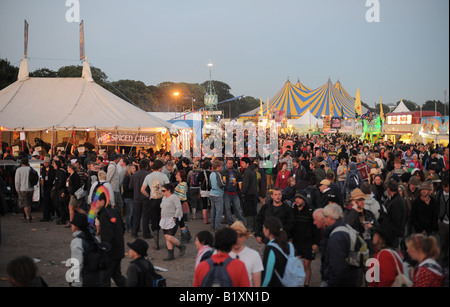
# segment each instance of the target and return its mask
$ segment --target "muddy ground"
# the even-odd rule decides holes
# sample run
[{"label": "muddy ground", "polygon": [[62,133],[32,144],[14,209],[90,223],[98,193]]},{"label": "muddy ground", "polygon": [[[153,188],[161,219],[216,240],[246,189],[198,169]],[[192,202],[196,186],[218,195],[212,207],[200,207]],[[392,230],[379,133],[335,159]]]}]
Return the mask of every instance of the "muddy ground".
[{"label": "muddy ground", "polygon": [[[37,210],[32,212],[33,219],[32,223],[24,223],[21,219],[22,214],[7,213],[4,217],[0,217],[1,221],[2,244],[0,246],[0,287],[10,287],[7,277],[6,268],[8,262],[16,257],[23,255],[36,259],[39,273],[50,287],[69,287],[65,277],[68,268],[65,264],[66,260],[70,258],[70,243],[72,239],[71,229],[51,222],[40,222],[43,213]],[[176,260],[168,262],[162,260],[168,255],[161,232],[161,249],[157,251],[152,249],[153,239],[144,239],[150,244],[149,255],[154,265],[167,269],[167,272],[160,272],[167,280],[167,287],[192,287],[194,272],[195,259],[197,252],[194,239],[188,243],[186,252],[183,257],[178,257],[178,250],[175,251]],[[210,225],[205,225],[197,212],[197,219],[186,223],[190,230],[193,237],[201,230],[212,230]],[[312,278],[310,286],[315,287],[320,286],[320,253],[312,264]],[[125,277],[130,260],[128,256],[129,248],[125,245],[125,257],[122,262],[122,272]],[[246,245],[259,251],[261,247],[253,236],[246,241]],[[128,233],[124,234],[125,243],[134,241],[134,238]]]}]

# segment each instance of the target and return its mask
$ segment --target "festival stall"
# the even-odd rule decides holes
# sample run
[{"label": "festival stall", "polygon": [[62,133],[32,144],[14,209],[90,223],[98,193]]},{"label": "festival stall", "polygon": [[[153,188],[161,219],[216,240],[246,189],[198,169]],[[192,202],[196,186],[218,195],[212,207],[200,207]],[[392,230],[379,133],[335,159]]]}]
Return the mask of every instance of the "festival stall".
[{"label": "festival stall", "polygon": [[434,142],[436,144],[441,144],[445,146],[449,145],[449,116],[441,117],[436,116],[434,117],[425,117],[421,119],[421,129],[419,133],[426,143]]},{"label": "festival stall", "polygon": [[94,146],[97,150],[104,149],[123,151],[125,147],[144,146],[153,148],[157,150],[165,147],[167,132],[171,124],[147,113],[141,109],[118,97],[94,82],[88,62],[84,60],[82,76],[78,78],[39,78],[29,77],[27,59],[24,58],[20,67],[18,80],[0,92],[0,125],[2,129],[2,140],[21,151],[29,144],[34,147],[33,140],[48,146],[41,146],[42,155],[50,151],[56,152],[58,146],[66,151],[79,150]]},{"label": "festival stall", "polygon": [[439,112],[431,111],[414,111],[410,112],[395,112],[386,114],[386,118],[384,126],[385,141],[389,140],[395,143],[401,141],[405,143],[427,143],[427,138],[424,138],[420,132],[422,131],[422,120],[426,118],[433,117],[441,117],[441,114]]}]

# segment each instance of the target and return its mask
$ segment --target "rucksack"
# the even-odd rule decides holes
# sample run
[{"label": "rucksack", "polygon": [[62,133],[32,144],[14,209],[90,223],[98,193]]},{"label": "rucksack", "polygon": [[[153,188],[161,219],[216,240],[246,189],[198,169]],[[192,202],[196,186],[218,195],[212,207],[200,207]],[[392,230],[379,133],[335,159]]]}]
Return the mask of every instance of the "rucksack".
[{"label": "rucksack", "polygon": [[148,269],[144,268],[143,264],[136,260],[135,264],[139,267],[140,271],[138,274],[138,283],[137,287],[166,287],[166,279],[162,276],[161,275],[156,273],[153,267],[150,263]]},{"label": "rucksack", "polygon": [[355,189],[359,187],[359,179],[356,173],[351,173],[349,174],[348,183],[348,187],[351,189]]},{"label": "rucksack", "polygon": [[346,261],[349,265],[354,267],[361,268],[365,267],[366,263],[369,258],[369,251],[368,246],[365,240],[349,225],[343,226],[338,226],[331,232],[330,237],[337,232],[344,232],[350,235],[350,250],[349,255],[346,259]]},{"label": "rucksack", "polygon": [[83,269],[86,269],[87,271],[94,272],[103,271],[109,268],[111,261],[110,255],[109,253],[111,249],[111,245],[106,242],[98,242],[97,240],[91,241],[86,240],[85,238],[79,235],[78,238],[80,238],[84,241],[83,248],[84,249],[83,256]]},{"label": "rucksack", "polygon": [[201,282],[201,287],[233,287],[233,283],[231,278],[226,268],[229,263],[235,259],[228,257],[225,261],[220,263],[216,263],[210,258],[203,260],[208,263],[210,268],[208,272],[203,279],[202,284]]},{"label": "rucksack", "polygon": [[198,181],[198,176],[200,172],[198,171],[193,171],[193,172],[190,178],[190,187],[199,187],[200,185]]},{"label": "rucksack", "polygon": [[29,175],[29,186],[30,188],[36,186],[38,184],[39,180],[39,175],[35,169],[34,171],[34,168],[30,166]]},{"label": "rucksack", "polygon": [[313,196],[312,192],[310,188],[306,188],[304,191],[304,193],[306,200],[306,204],[309,208],[314,209],[315,209]]},{"label": "rucksack", "polygon": [[303,287],[305,283],[305,279],[306,275],[303,264],[302,260],[295,255],[295,250],[292,244],[289,243],[290,250],[290,254],[286,255],[282,249],[276,243],[272,242],[268,244],[278,249],[283,255],[283,256],[287,258],[287,261],[283,276],[281,277],[275,269],[274,271],[276,275],[282,284],[286,287]]}]

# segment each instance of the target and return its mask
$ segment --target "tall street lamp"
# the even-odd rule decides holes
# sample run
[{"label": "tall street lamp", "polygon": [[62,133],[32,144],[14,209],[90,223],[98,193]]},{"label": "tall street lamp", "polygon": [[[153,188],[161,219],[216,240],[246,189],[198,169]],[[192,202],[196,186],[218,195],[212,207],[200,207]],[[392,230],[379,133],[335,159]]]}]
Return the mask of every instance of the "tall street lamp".
[{"label": "tall street lamp", "polygon": [[178,104],[178,99],[177,99],[179,95],[179,92],[174,92],[173,94],[175,97],[175,103],[176,107],[175,112],[179,111],[178,110],[178,106],[177,102]]}]

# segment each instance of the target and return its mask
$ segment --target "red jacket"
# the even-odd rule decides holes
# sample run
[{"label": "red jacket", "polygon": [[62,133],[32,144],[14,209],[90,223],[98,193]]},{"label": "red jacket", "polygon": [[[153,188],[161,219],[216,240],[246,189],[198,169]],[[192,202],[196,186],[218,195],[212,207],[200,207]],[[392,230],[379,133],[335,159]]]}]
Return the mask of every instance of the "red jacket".
[{"label": "red jacket", "polygon": [[369,283],[369,287],[391,287],[398,273],[397,268],[395,263],[396,261],[402,274],[403,272],[403,265],[397,257],[393,254],[387,250],[382,250],[376,254],[374,258],[379,260],[379,282],[373,282]]},{"label": "red jacket", "polygon": [[[288,186],[288,182],[287,181],[290,176],[291,176],[291,172],[287,170],[284,173],[280,170],[277,175],[276,182],[275,186],[283,190],[284,189]],[[283,177],[284,175],[284,179]]]},{"label": "red jacket", "polygon": [[[250,283],[247,271],[244,262],[238,259],[234,259],[227,265],[227,270],[233,283],[233,287],[250,287]],[[204,278],[208,272],[210,267],[207,261],[201,261],[198,265],[195,271],[194,278],[194,287],[200,287]],[[220,252],[222,253],[213,254],[210,258],[216,263],[224,262],[230,256],[226,253]]]}]

